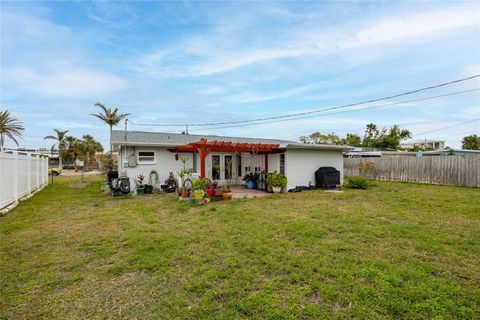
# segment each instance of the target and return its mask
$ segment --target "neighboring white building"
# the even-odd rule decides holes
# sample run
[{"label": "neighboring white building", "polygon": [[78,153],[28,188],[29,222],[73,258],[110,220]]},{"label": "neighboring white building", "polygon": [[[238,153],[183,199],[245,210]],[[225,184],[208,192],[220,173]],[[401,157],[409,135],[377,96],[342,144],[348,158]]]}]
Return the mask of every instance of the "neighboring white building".
[{"label": "neighboring white building", "polygon": [[445,148],[445,141],[440,140],[424,139],[420,139],[418,140],[407,141],[407,142],[401,144],[401,147],[407,149],[411,149],[415,147],[416,146],[420,146],[422,149],[427,150],[440,150]]},{"label": "neighboring white building", "polygon": [[161,183],[167,178],[170,172],[176,173],[183,169],[179,156],[187,158],[187,167],[200,174],[212,180],[217,180],[221,184],[226,184],[226,164],[232,162],[235,183],[244,183],[241,178],[250,172],[259,172],[263,170],[270,172],[276,171],[284,174],[288,180],[287,190],[298,185],[305,185],[316,183],[314,173],[318,168],[326,166],[333,167],[340,171],[340,180],[343,184],[343,152],[352,149],[346,146],[307,144],[285,140],[232,137],[209,135],[186,135],[182,134],[113,130],[111,143],[119,152],[118,170],[121,175],[125,175],[133,180],[140,174],[145,175],[147,184],[152,169],[157,172]]}]

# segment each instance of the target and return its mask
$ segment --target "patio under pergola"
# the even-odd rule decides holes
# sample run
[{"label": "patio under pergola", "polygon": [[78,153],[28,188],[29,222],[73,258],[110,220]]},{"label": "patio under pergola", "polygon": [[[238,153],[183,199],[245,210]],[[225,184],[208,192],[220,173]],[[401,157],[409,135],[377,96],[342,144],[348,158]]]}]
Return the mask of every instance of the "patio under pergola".
[{"label": "patio under pergola", "polygon": [[176,147],[176,148],[170,150],[177,153],[184,152],[195,152],[199,154],[200,164],[200,177],[206,177],[206,162],[205,160],[208,154],[212,152],[246,153],[252,153],[265,155],[264,159],[265,169],[268,173],[268,159],[267,155],[280,152],[278,148],[279,144],[248,143],[217,141],[217,140],[208,141],[205,139],[200,139],[199,141],[190,143]]}]

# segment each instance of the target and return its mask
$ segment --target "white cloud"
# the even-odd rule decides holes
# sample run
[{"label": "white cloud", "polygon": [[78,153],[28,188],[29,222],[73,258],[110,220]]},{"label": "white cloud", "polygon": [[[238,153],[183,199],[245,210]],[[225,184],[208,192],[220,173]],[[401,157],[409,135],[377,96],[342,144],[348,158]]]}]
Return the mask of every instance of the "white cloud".
[{"label": "white cloud", "polygon": [[436,34],[463,27],[480,27],[480,12],[478,6],[462,6],[455,8],[447,8],[414,14],[407,16],[394,18],[390,17],[382,20],[357,32],[353,38],[342,45],[342,47],[349,48],[375,44],[382,43],[398,42],[403,40],[424,37],[430,34]]},{"label": "white cloud", "polygon": [[[14,94],[22,96],[26,93],[34,94],[38,97],[56,97],[87,98],[91,96],[101,96],[105,94],[125,89],[127,85],[125,80],[119,76],[104,70],[100,70],[94,65],[95,59],[84,49],[82,36],[66,26],[52,21],[43,17],[16,10],[2,8],[1,21],[1,26],[4,31],[2,35],[2,50],[1,71],[2,91],[8,92],[10,96]],[[49,11],[37,9],[44,13]]]},{"label": "white cloud", "polygon": [[480,15],[478,6],[459,6],[459,7],[434,10],[396,17],[386,17],[364,24],[358,31],[352,30],[353,26],[339,30],[320,28],[306,28],[302,25],[293,28],[283,35],[279,34],[273,39],[263,39],[252,44],[246,43],[231,43],[236,34],[226,33],[221,27],[207,35],[196,36],[181,40],[177,44],[140,57],[140,63],[139,70],[151,76],[170,77],[185,77],[208,76],[231,71],[258,63],[290,58],[315,57],[354,48],[371,45],[388,44],[421,38],[427,42],[429,36],[441,35],[446,32],[464,27],[480,27]]},{"label": "white cloud", "polygon": [[[318,48],[314,46],[290,47],[271,49],[265,49],[246,51],[238,53],[239,50],[225,51],[212,55],[208,52],[210,49],[182,58],[182,50],[173,50],[170,52],[160,51],[141,59],[141,65],[139,69],[144,72],[153,76],[174,77],[184,77],[207,76],[222,73],[264,61],[274,60],[278,59],[299,57],[319,53]],[[194,62],[199,60],[202,62]]]},{"label": "white cloud", "polygon": [[135,23],[139,18],[132,8],[130,8],[127,2],[121,1],[93,1],[89,2],[81,1],[76,2],[81,5],[85,8],[88,15],[91,19],[112,27],[119,28],[123,27],[127,27]]},{"label": "white cloud", "polygon": [[2,73],[2,78],[9,79],[7,86],[12,87],[12,91],[25,91],[34,93],[40,96],[50,96],[77,97],[100,96],[103,94],[116,91],[120,91],[126,88],[126,82],[118,76],[109,73],[72,65],[61,65],[56,68],[47,70],[34,70],[33,68],[21,67],[17,67],[5,69]]},{"label": "white cloud", "polygon": [[[464,109],[462,113],[467,115],[468,116],[476,117],[480,117],[480,105],[476,106],[474,106]],[[479,102],[480,100],[480,95],[479,97]]]},{"label": "white cloud", "polygon": [[318,87],[318,83],[310,84],[294,88],[286,90],[278,91],[278,93],[270,94],[264,94],[249,92],[239,94],[231,96],[226,99],[227,102],[244,104],[243,103],[263,102],[264,101],[275,100],[292,96],[300,94],[312,89]]}]

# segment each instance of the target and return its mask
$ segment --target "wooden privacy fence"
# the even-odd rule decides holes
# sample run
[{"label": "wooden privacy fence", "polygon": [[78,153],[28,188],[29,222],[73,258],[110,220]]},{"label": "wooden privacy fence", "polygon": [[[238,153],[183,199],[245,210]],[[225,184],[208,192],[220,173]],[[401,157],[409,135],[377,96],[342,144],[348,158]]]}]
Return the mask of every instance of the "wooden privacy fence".
[{"label": "wooden privacy fence", "polygon": [[16,203],[21,199],[28,196],[41,189],[48,184],[48,159],[35,154],[27,153],[10,153],[0,152],[0,210],[12,204]]},{"label": "wooden privacy fence", "polygon": [[392,157],[370,158],[348,158],[344,159],[344,174],[348,176],[361,176],[372,179],[383,180],[400,181],[457,186],[480,187],[480,156],[429,156],[427,157]]}]

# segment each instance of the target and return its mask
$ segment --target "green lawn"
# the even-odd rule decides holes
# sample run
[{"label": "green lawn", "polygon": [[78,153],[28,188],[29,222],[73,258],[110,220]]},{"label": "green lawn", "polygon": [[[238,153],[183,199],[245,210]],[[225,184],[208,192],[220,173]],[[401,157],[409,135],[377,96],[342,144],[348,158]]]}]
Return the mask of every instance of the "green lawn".
[{"label": "green lawn", "polygon": [[259,319],[358,318],[478,318],[480,308],[480,189],[381,182],[369,190],[347,190],[342,194],[314,191],[194,206],[176,201],[172,195],[158,195],[130,198],[112,198],[99,193],[100,179],[90,178],[87,189],[68,188],[75,178],[58,178],[56,182],[0,219],[1,245],[0,319],[198,319],[205,318],[218,319],[255,318]]}]

